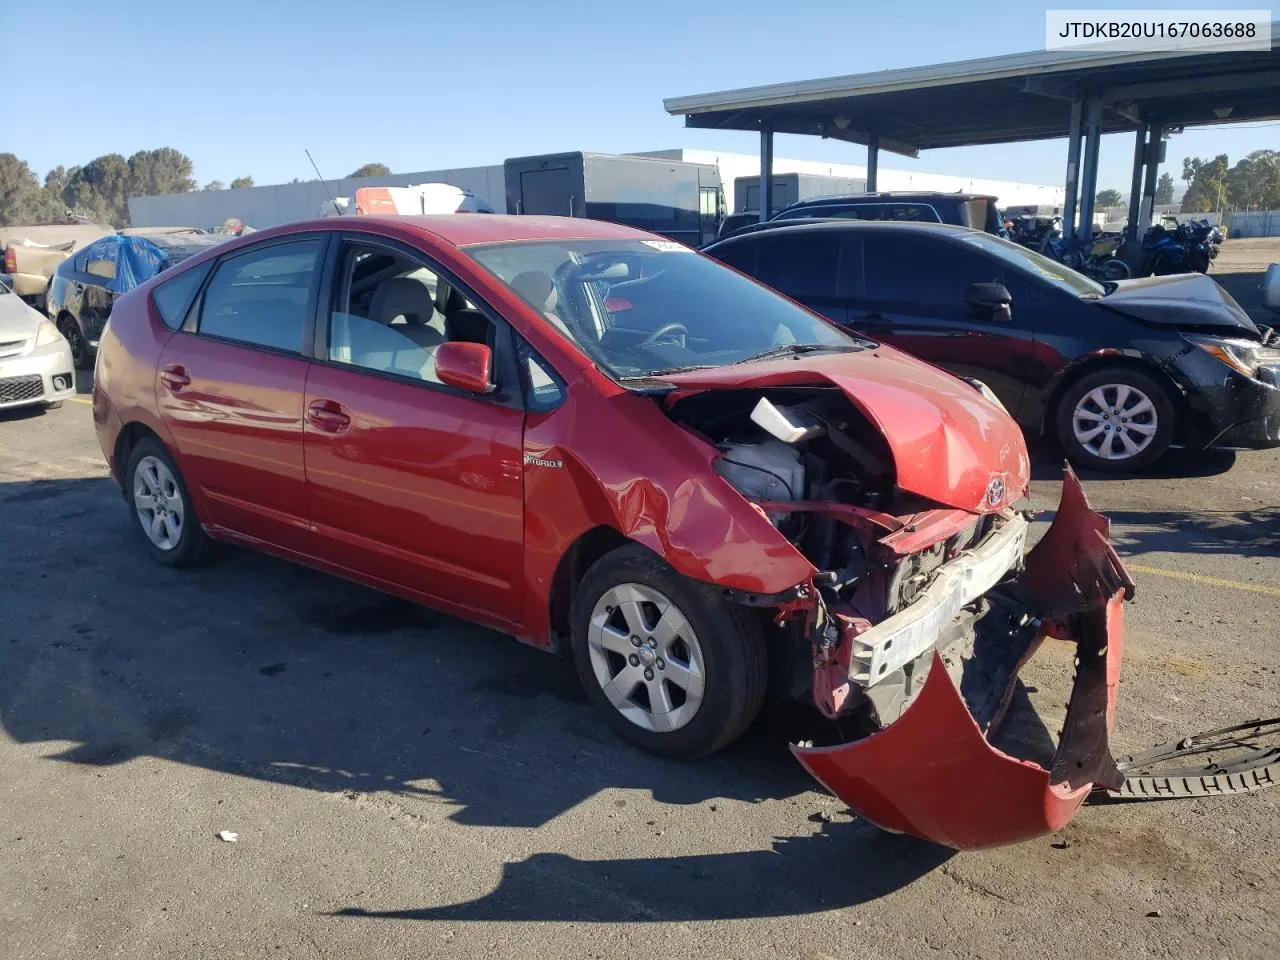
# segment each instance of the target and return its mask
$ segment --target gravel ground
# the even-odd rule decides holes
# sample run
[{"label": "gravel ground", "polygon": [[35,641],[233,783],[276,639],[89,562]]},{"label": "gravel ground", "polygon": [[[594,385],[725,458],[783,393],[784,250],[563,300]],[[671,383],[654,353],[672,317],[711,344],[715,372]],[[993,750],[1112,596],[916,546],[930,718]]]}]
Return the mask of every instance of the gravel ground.
[{"label": "gravel ground", "polygon": [[[1274,958],[1280,950],[1280,790],[1228,798],[1087,806],[1060,837],[982,853],[958,854],[879,831],[850,816],[792,762],[785,747],[819,722],[803,709],[771,709],[741,743],[704,763],[678,764],[642,755],[613,739],[583,699],[569,666],[491,632],[239,549],[199,572],[173,572],[150,563],[100,459],[85,402],[58,411],[0,421],[0,957],[567,957],[694,956],[830,958],[1187,956]],[[1170,456],[1156,473],[1136,479],[1085,478],[1092,503],[1112,517],[1114,540],[1136,569],[1139,595],[1128,611],[1126,661],[1115,738],[1121,752],[1249,717],[1280,714],[1280,452]],[[1280,257],[1280,241],[1229,241],[1214,269],[1244,302],[1262,264]],[[1037,450],[1034,499],[1051,511],[1059,489],[1055,453]],[[1053,646],[1028,668],[1027,682],[1053,684],[1071,665]]]}]

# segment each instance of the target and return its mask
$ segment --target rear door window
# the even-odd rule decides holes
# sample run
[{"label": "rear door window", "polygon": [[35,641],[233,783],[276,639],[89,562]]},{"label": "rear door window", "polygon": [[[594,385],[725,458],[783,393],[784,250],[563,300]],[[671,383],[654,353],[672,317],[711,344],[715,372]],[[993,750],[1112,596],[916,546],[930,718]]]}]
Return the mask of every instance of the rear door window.
[{"label": "rear door window", "polygon": [[883,235],[865,237],[863,258],[868,298],[879,302],[916,304],[926,306],[964,309],[964,294],[969,285],[981,282],[1003,282],[1001,265],[976,252],[932,237],[893,235],[886,229]]},{"label": "rear door window", "polygon": [[841,236],[833,231],[822,234],[796,237],[784,236],[765,237],[758,244],[758,257],[755,274],[761,282],[801,302],[829,302],[837,296]]},{"label": "rear door window", "polygon": [[310,315],[323,240],[316,238],[265,246],[227,259],[218,264],[206,290],[200,315],[199,334],[292,353],[301,353],[304,334]]},{"label": "rear door window", "polygon": [[756,264],[756,255],[758,244],[751,241],[741,241],[723,246],[714,252],[715,258],[741,272],[748,275],[754,275]]}]

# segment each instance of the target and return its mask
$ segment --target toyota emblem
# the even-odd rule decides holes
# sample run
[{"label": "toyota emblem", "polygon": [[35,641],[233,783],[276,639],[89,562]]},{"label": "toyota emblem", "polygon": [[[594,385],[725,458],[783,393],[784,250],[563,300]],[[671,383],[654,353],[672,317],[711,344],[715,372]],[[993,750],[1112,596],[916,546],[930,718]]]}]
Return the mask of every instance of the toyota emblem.
[{"label": "toyota emblem", "polygon": [[1004,498],[1006,489],[1004,480],[999,477],[995,477],[989,482],[986,492],[986,500],[989,506],[994,507],[1001,503]]}]

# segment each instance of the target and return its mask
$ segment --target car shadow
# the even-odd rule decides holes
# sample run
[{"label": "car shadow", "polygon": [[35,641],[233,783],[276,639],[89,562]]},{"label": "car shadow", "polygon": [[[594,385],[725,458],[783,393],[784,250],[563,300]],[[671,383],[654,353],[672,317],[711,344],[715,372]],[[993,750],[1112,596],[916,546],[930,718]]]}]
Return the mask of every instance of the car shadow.
[{"label": "car shadow", "polygon": [[[113,482],[98,478],[0,483],[0,525],[8,546],[0,554],[0,581],[7,585],[0,609],[0,727],[17,744],[50,743],[47,760],[92,768],[113,766],[144,756],[335,795],[387,795],[443,805],[457,825],[537,828],[608,788],[645,790],[662,804],[687,805],[723,798],[752,804],[794,798],[824,810],[816,785],[790,756],[789,741],[839,742],[840,732],[811,709],[770,708],[737,744],[706,760],[684,764],[644,754],[618,741],[584,697],[571,664],[508,637],[295,565],[243,550],[224,547],[207,567],[192,571],[172,570],[151,561]],[[595,916],[576,886],[621,869],[670,890],[680,917],[807,912],[860,902],[896,889],[944,862],[951,851],[886,835],[863,822],[828,823],[819,836],[779,837],[773,851],[592,863],[543,852],[508,868],[509,882],[482,903],[449,909],[479,916],[533,912],[550,919]],[[738,891],[750,884],[767,894],[747,904]],[[788,881],[787,894],[770,889],[771,879]]]},{"label": "car shadow", "polygon": [[[1197,451],[1181,448],[1172,448],[1152,466],[1137,472],[1123,473],[1112,473],[1082,468],[1073,468],[1080,479],[1087,482],[1120,481],[1150,479],[1192,479],[1221,475],[1232,469],[1237,459],[1236,451],[1216,449]],[[1031,479],[1036,481],[1061,480],[1065,455],[1055,438],[1049,437],[1028,437],[1028,444],[1031,460]]]},{"label": "car shadow", "polygon": [[[353,906],[330,912],[330,916],[404,920],[602,922],[663,922],[796,916],[852,907],[890,894],[944,865],[955,852],[911,837],[890,835],[861,821],[826,824],[820,832],[804,838],[778,838],[769,850],[664,857],[585,860],[556,853],[536,853],[521,861],[505,864],[498,885],[486,896],[454,905],[381,911]],[[620,883],[639,892],[662,891],[659,897],[618,898],[600,895]]]},{"label": "car shadow", "polygon": [[1216,554],[1244,557],[1274,557],[1280,554],[1280,506],[1263,506],[1239,511],[1178,511],[1113,510],[1106,513],[1112,524],[1112,539],[1123,554],[1167,553]]},{"label": "car shadow", "polygon": [[17,422],[33,419],[42,416],[47,412],[47,408],[42,404],[32,404],[0,410],[0,423]]}]

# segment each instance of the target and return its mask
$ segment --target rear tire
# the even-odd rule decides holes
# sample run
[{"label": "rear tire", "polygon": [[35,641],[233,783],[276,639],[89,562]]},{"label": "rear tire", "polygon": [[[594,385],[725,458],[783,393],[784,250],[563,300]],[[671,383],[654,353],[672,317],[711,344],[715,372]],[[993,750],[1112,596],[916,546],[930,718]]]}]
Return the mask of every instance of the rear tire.
[{"label": "rear tire", "polygon": [[1055,414],[1055,424],[1060,442],[1072,463],[1084,468],[1108,472],[1136,472],[1152,464],[1166,452],[1176,432],[1176,411],[1167,391],[1153,376],[1133,368],[1114,366],[1095,370],[1068,386],[1059,398]]},{"label": "rear tire", "polygon": [[1112,258],[1104,262],[1101,267],[1101,272],[1103,279],[1110,281],[1117,281],[1130,279],[1132,275],[1130,268],[1124,261]]},{"label": "rear tire", "polygon": [[576,590],[573,603],[571,643],[576,669],[588,696],[621,738],[650,753],[684,760],[710,754],[738,738],[757,716],[764,699],[768,674],[767,648],[761,624],[754,612],[725,601],[712,587],[682,576],[646,548],[632,544],[607,553],[589,569]]},{"label": "rear tire", "polygon": [[90,369],[94,366],[95,352],[90,346],[78,322],[72,316],[64,314],[58,321],[56,325],[70,346],[74,367],[78,370],[85,370]]},{"label": "rear tire", "polygon": [[187,567],[199,564],[206,557],[209,541],[202,528],[181,473],[164,445],[154,437],[148,436],[140,440],[133,448],[125,472],[125,495],[135,522],[152,557],[160,563],[175,567]]}]

